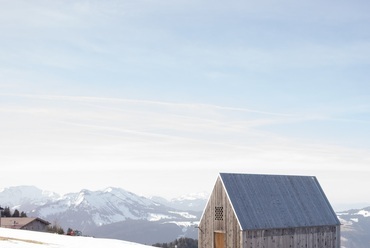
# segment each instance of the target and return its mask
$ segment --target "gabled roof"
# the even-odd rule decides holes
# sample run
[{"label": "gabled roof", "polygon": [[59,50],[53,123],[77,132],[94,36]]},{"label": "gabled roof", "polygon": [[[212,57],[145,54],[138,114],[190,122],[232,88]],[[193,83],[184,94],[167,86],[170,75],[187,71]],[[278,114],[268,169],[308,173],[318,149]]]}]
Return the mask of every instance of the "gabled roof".
[{"label": "gabled roof", "polygon": [[220,177],[236,215],[242,230],[285,228],[341,225],[339,221],[316,178],[311,176],[264,175],[220,173]]},{"label": "gabled roof", "polygon": [[49,225],[50,223],[46,221],[39,218],[25,217],[2,217],[1,220],[1,227],[10,228],[20,229],[33,222],[34,221],[38,221],[46,225]]}]

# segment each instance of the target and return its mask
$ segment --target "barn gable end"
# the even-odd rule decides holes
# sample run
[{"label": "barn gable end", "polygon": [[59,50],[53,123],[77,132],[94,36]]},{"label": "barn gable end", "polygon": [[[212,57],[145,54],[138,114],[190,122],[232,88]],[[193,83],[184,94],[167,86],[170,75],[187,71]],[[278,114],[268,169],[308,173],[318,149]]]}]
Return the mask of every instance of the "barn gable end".
[{"label": "barn gable end", "polygon": [[16,229],[30,230],[37,231],[47,231],[47,228],[50,223],[49,222],[39,218],[30,217],[32,218],[26,217],[7,217],[5,218],[1,218],[0,225],[0,227]]},{"label": "barn gable end", "polygon": [[315,177],[309,176],[259,175],[243,174],[221,173],[217,180],[201,219],[199,227],[199,248],[256,248],[260,247],[273,248],[293,247],[340,248],[340,223]]},{"label": "barn gable end", "polygon": [[217,237],[223,237],[223,240],[228,240],[230,247],[240,247],[240,243],[242,242],[240,232],[240,225],[236,215],[220,178],[217,178],[213,191],[209,199],[200,222],[199,229],[198,242],[198,247],[214,247],[215,242],[218,242]]}]

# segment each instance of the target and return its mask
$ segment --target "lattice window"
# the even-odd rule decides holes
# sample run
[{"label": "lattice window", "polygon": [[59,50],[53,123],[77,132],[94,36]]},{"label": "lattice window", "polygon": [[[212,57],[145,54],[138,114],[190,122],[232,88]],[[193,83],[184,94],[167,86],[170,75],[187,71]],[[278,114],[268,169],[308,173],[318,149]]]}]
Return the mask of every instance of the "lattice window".
[{"label": "lattice window", "polygon": [[223,219],[223,207],[215,207],[215,220],[217,220],[222,221]]}]

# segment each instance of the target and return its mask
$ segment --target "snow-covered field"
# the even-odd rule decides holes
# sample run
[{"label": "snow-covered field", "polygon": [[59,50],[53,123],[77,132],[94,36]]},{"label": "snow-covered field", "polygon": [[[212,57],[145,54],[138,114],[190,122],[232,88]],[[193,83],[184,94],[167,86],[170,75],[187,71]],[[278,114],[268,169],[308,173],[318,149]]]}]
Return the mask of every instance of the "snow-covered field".
[{"label": "snow-covered field", "polygon": [[148,246],[140,244],[125,241],[109,239],[101,239],[89,237],[70,236],[46,233],[30,231],[10,229],[4,228],[0,228],[0,247],[3,248],[79,248],[83,247],[96,248],[103,248],[107,247],[112,248],[148,248],[153,246]]}]

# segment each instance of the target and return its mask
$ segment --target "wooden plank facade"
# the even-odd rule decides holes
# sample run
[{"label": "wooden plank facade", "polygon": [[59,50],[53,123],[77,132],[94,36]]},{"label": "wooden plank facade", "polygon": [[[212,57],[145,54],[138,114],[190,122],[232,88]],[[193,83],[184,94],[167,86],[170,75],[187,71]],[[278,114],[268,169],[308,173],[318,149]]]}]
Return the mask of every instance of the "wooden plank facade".
[{"label": "wooden plank facade", "polygon": [[48,226],[50,223],[44,220],[39,218],[19,217],[8,217],[4,218],[1,218],[0,226],[6,228],[19,229],[26,230],[39,231],[43,232],[47,231]]},{"label": "wooden plank facade", "polygon": [[220,243],[215,241],[215,237],[217,236],[217,233],[222,233],[224,238],[223,245],[224,248],[232,248],[241,247],[242,241],[242,237],[241,232],[238,221],[231,205],[228,199],[227,195],[219,178],[218,177],[217,181],[202,217],[199,225],[198,246],[200,248],[220,248],[215,245]]},{"label": "wooden plank facade", "polygon": [[[212,193],[209,199],[199,224],[198,247],[201,248],[340,248],[340,225],[318,226],[309,226],[285,228],[255,229],[242,230],[239,220],[220,177],[217,180]],[[245,211],[249,211],[247,208]]]},{"label": "wooden plank facade", "polygon": [[339,227],[333,226],[322,226],[320,227],[290,228],[282,229],[261,230],[245,231],[243,233],[243,238],[244,242],[242,247],[247,248],[267,248],[265,247],[284,248],[290,247],[299,248],[305,248],[309,247],[322,248],[340,248],[339,237],[337,240],[337,236],[339,232]]}]

